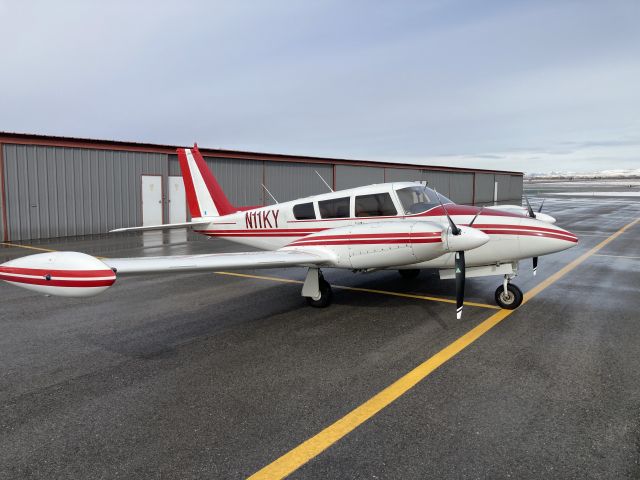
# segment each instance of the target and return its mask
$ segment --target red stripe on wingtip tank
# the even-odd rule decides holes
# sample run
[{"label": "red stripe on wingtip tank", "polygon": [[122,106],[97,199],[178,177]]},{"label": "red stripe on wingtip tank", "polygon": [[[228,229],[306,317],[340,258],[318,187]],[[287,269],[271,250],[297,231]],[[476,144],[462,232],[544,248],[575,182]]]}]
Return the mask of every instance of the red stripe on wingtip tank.
[{"label": "red stripe on wingtip tank", "polygon": [[0,279],[9,282],[56,287],[95,287],[112,286],[116,279],[94,280],[75,280],[69,279],[59,280],[55,279],[47,280],[44,278],[30,278],[18,277],[7,275],[0,274]]},{"label": "red stripe on wingtip tank", "polygon": [[183,178],[188,205],[192,217],[201,217],[201,213],[197,199],[193,182],[186,155],[185,149],[178,148],[177,151],[179,163]]},{"label": "red stripe on wingtip tank", "polygon": [[106,269],[102,270],[60,270],[40,269],[20,267],[0,266],[0,274],[14,274],[21,275],[42,276],[49,275],[57,277],[83,278],[104,277],[111,277],[115,278],[115,273],[111,270]]}]

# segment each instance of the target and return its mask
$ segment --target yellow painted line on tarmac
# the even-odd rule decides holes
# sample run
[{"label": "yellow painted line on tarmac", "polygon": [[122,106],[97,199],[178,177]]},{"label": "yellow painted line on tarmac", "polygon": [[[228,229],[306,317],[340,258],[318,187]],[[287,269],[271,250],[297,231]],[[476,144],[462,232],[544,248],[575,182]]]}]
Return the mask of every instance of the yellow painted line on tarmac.
[{"label": "yellow painted line on tarmac", "polygon": [[45,248],[29,246],[25,245],[9,243],[10,242],[0,242],[0,245],[5,245],[5,246],[21,248],[39,251],[50,252],[55,252],[56,250],[49,249]]},{"label": "yellow painted line on tarmac", "polygon": [[[283,479],[317,456],[385,408],[422,381],[431,373],[474,342],[514,312],[516,310],[500,310],[462,336],[368,400],[338,420],[249,477],[250,480]],[[559,280],[601,249],[640,221],[639,217],[616,232],[545,280],[525,294],[523,302],[527,302],[548,287]]]},{"label": "yellow painted line on tarmac", "polygon": [[[382,290],[336,285],[332,284],[332,288],[369,293],[423,300],[455,304],[455,300],[439,297],[426,296]],[[273,281],[287,283],[303,284],[304,282],[299,280],[295,280],[278,277],[255,275],[232,272],[227,272],[217,271],[216,274],[242,277],[256,279]],[[465,300],[464,305],[468,306],[485,308],[499,310],[497,306],[474,302],[466,302]]]}]

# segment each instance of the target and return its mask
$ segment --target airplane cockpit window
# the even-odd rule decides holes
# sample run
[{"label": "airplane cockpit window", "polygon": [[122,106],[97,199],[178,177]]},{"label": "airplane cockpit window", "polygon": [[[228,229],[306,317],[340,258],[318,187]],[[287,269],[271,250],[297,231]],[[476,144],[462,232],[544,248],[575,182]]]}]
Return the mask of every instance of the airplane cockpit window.
[{"label": "airplane cockpit window", "polygon": [[390,194],[385,192],[376,194],[357,196],[355,198],[355,217],[393,216],[398,214],[391,198]]},{"label": "airplane cockpit window", "polygon": [[313,203],[305,203],[303,204],[298,204],[293,207],[293,211],[294,217],[298,220],[304,220],[315,219],[316,217],[313,205]]},{"label": "airplane cockpit window", "polygon": [[350,215],[350,197],[345,197],[343,198],[338,198],[318,202],[320,214],[322,219],[331,218],[348,218]]},{"label": "airplane cockpit window", "polygon": [[[404,188],[397,189],[396,192],[405,211],[405,214],[416,214],[426,211],[439,205],[440,203],[434,190],[423,186],[412,186]],[[444,204],[449,203],[453,203],[451,200],[439,193],[440,201]]]}]

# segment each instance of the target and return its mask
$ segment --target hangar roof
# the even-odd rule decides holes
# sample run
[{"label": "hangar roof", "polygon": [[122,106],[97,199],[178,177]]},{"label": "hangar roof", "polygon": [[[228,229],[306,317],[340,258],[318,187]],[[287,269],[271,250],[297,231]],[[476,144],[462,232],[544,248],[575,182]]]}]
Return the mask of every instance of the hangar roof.
[{"label": "hangar roof", "polygon": [[[252,152],[222,149],[216,149],[199,146],[200,151],[204,156],[253,160],[263,160],[283,162],[312,163],[325,163],[345,165],[396,168],[421,169],[462,172],[497,173],[502,174],[523,175],[523,172],[487,169],[452,167],[437,165],[427,165],[338,158]],[[173,154],[180,145],[169,145],[117,140],[107,140],[33,134],[0,131],[0,143],[5,143],[29,145],[37,145],[114,150],[121,150]]]}]

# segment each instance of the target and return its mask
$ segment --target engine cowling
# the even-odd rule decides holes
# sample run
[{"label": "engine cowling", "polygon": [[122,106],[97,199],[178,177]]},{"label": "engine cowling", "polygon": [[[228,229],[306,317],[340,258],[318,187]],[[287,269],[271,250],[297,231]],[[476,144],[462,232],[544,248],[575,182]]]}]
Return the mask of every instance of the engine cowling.
[{"label": "engine cowling", "polygon": [[422,262],[436,258],[446,252],[442,242],[442,228],[438,225],[426,222],[390,222],[365,223],[326,230],[309,235],[292,243],[289,248],[303,248],[329,250],[334,256],[333,266],[342,268],[361,269],[392,267]]},{"label": "engine cowling", "polygon": [[86,297],[99,294],[111,286],[116,280],[116,273],[97,258],[87,254],[76,252],[48,252],[19,258],[0,265],[0,279],[14,285],[48,295],[72,297]]}]

